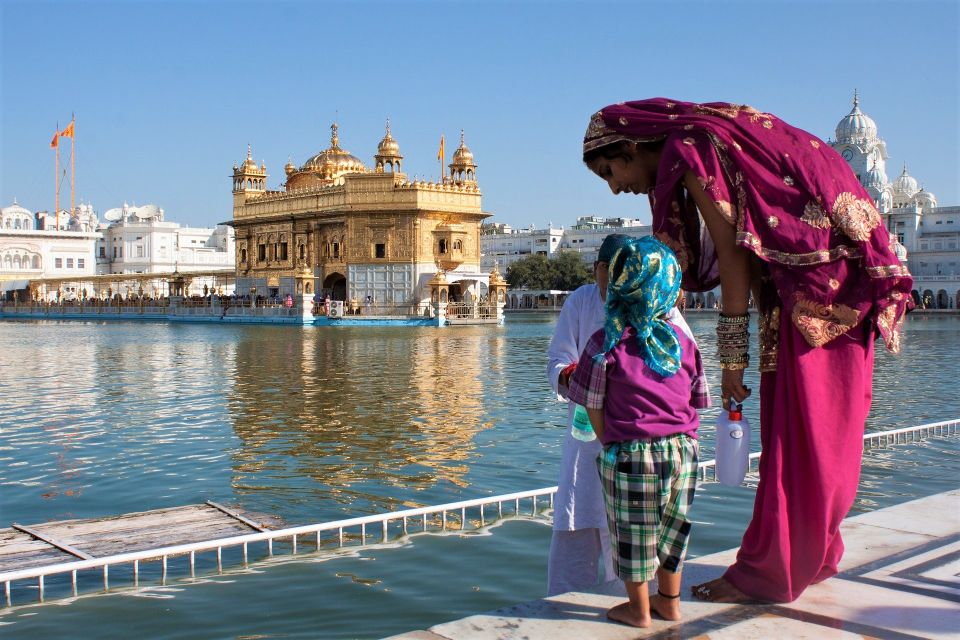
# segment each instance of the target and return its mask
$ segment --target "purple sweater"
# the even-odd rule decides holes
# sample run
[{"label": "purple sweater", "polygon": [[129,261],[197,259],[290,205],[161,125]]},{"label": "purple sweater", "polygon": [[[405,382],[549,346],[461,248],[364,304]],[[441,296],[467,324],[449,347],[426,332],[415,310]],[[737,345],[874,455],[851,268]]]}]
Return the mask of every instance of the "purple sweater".
[{"label": "purple sweater", "polygon": [[605,337],[602,329],[591,337],[579,359],[576,370],[570,379],[568,398],[588,408],[604,410],[604,425],[603,444],[641,439],[659,438],[680,434],[697,437],[699,418],[696,409],[710,407],[709,393],[700,354],[695,342],[671,323],[682,348],[681,368],[673,376],[663,377],[653,372],[642,360],[634,327],[627,327],[618,345],[605,355],[602,363],[594,363],[593,356],[600,352]]}]

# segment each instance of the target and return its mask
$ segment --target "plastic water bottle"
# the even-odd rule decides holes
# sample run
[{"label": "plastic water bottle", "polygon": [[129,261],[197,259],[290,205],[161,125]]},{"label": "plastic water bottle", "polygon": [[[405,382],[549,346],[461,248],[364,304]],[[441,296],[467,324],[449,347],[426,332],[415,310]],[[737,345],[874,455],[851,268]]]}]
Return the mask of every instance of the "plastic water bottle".
[{"label": "plastic water bottle", "polygon": [[742,415],[742,404],[737,404],[731,397],[729,405],[730,409],[721,411],[717,421],[716,432],[716,475],[719,482],[725,486],[741,486],[749,467],[750,441],[750,428],[748,420]]},{"label": "plastic water bottle", "polygon": [[580,405],[575,405],[574,413],[571,430],[571,435],[576,439],[580,441],[587,442],[592,441],[596,439],[596,435],[593,429],[586,409]]}]

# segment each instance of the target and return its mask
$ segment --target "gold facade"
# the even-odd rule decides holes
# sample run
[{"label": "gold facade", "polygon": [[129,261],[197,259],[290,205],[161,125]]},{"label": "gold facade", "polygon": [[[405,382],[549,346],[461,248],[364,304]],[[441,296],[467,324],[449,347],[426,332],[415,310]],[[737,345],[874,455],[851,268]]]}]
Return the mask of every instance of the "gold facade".
[{"label": "gold facade", "polygon": [[411,179],[399,172],[402,156],[389,128],[374,157],[375,169],[367,169],[361,161],[340,147],[337,126],[333,125],[330,147],[309,158],[299,169],[291,163],[286,166],[285,191],[266,190],[266,165],[257,166],[249,149],[246,162],[234,167],[233,184],[237,276],[257,287],[284,288],[297,275],[312,270],[316,291],[327,288],[339,300],[358,290],[356,283],[349,282],[351,266],[362,267],[368,273],[410,273],[390,296],[409,302],[429,299],[426,282],[438,270],[480,273],[480,222],[491,215],[482,211],[473,158],[462,139],[450,165],[450,176],[437,183]]}]

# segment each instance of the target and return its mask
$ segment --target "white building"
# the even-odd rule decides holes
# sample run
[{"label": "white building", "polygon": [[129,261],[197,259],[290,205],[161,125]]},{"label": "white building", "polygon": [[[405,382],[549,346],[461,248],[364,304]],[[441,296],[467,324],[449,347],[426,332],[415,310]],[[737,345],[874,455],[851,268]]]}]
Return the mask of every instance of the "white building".
[{"label": "white building", "polygon": [[925,307],[956,309],[960,293],[960,206],[939,207],[935,194],[925,190],[915,178],[909,175],[905,163],[900,175],[891,182],[886,174],[886,162],[889,158],[884,140],[878,136],[876,123],[859,108],[859,98],[855,92],[852,110],[838,124],[835,131],[836,140],[829,142],[848,162],[862,184],[874,199],[890,232],[894,234],[899,244],[898,255],[905,260],[914,279],[914,299]]},{"label": "white building", "polygon": [[97,244],[97,272],[101,274],[120,273],[160,273],[200,271],[219,269],[233,269],[235,264],[234,228],[224,225],[208,228],[182,227],[177,223],[164,220],[164,210],[154,204],[134,208],[124,203],[123,207],[109,210],[103,215],[110,225],[101,227],[103,237]]},{"label": "white building", "polygon": [[[15,202],[0,211],[0,291],[6,292],[25,289],[29,280],[42,278],[92,275],[96,273],[95,246],[101,235],[97,230],[98,223],[96,215],[90,205],[79,205],[72,216],[62,211],[58,230],[55,217],[45,212],[33,213]],[[68,286],[63,293],[67,297],[75,297],[77,292]]]},{"label": "white building", "polygon": [[577,251],[585,263],[591,264],[596,260],[599,248],[606,236],[613,233],[620,233],[636,237],[652,234],[652,226],[643,223],[638,219],[616,218],[602,218],[594,216],[578,217],[576,224],[564,234],[561,244],[561,249]]},{"label": "white building", "polygon": [[526,229],[513,229],[507,224],[492,225],[495,232],[481,235],[481,270],[490,270],[495,262],[503,272],[512,263],[535,254],[543,255],[553,259],[559,250],[571,250],[580,253],[584,262],[591,264],[596,258],[599,247],[605,237],[612,233],[625,233],[636,236],[649,235],[652,228],[635,219],[615,218],[602,218],[594,216],[578,217],[576,224],[571,229],[555,228],[551,224],[545,229],[535,229],[532,225]]}]

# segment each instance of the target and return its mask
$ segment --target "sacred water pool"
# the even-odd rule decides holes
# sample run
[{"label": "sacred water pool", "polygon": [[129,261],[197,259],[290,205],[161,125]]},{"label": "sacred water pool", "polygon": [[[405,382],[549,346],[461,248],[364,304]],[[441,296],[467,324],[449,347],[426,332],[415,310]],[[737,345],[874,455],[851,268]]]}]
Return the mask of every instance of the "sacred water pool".
[{"label": "sacred water pool", "polygon": [[[556,483],[563,407],[552,400],[544,379],[545,355],[555,316],[511,316],[504,327],[336,329],[173,324],[169,323],[0,322],[0,526],[117,514],[214,500],[276,517],[293,525],[545,487]],[[254,563],[250,568],[152,586],[42,605],[0,610],[3,637],[61,637],[81,631],[88,637],[380,637],[542,596],[549,531],[543,522],[512,520],[479,534],[417,536],[405,543],[334,556],[310,554]],[[904,353],[896,357],[878,352],[874,404],[867,430],[882,430],[960,417],[956,385],[960,372],[960,320],[958,316],[913,315],[908,319]],[[957,440],[933,439],[867,453],[856,511],[868,510],[956,488]],[[708,484],[697,495],[692,553],[699,555],[735,546],[748,517],[753,493]],[[691,316],[690,323],[700,342],[714,389],[719,382],[713,343],[714,316]],[[711,457],[713,411],[704,412],[704,457]],[[747,403],[747,416],[756,421],[756,403]]]}]

